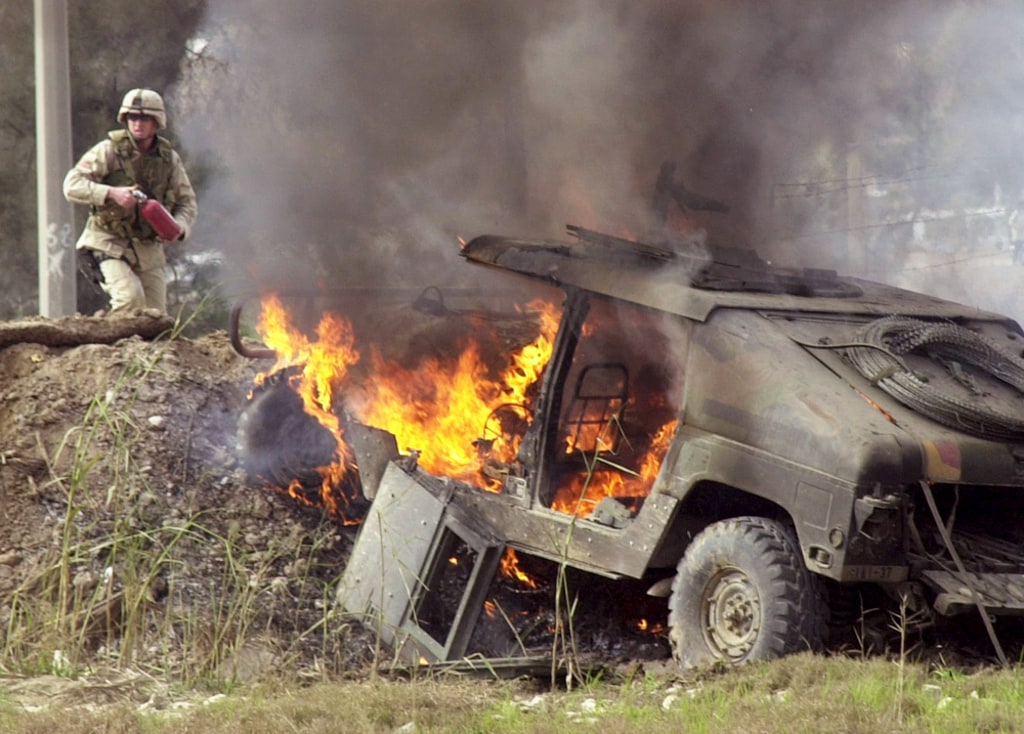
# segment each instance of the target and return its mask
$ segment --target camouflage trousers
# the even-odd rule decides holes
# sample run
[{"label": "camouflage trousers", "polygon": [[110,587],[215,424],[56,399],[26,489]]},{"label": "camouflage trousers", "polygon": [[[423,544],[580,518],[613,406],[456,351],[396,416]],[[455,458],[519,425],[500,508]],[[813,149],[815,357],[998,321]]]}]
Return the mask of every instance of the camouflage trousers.
[{"label": "camouflage trousers", "polygon": [[108,258],[99,263],[104,280],[101,286],[110,298],[110,312],[123,311],[139,308],[154,308],[166,313],[166,282],[163,264],[149,268],[133,267],[124,259]]}]

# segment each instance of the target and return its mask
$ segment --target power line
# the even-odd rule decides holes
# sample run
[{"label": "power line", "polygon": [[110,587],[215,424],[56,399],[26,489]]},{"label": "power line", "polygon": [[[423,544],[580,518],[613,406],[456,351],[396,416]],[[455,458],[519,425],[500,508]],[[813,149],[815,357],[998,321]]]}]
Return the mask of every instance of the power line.
[{"label": "power line", "polygon": [[1004,216],[1008,213],[1005,207],[978,212],[962,212],[954,214],[923,217],[916,217],[912,219],[870,223],[861,225],[833,229],[819,230],[810,232],[780,235],[779,239],[803,239],[853,233],[854,232],[936,222],[995,216]]}]

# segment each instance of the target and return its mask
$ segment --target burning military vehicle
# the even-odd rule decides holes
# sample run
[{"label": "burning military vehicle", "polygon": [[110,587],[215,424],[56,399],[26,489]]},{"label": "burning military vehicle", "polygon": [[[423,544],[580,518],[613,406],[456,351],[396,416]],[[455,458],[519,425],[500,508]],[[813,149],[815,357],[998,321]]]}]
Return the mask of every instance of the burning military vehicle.
[{"label": "burning military vehicle", "polygon": [[[279,365],[255,391],[240,425],[241,446],[251,471],[361,527],[336,595],[340,608],[371,627],[409,662],[531,655],[533,643],[548,644],[585,604],[600,605],[636,625],[666,629],[674,655],[684,667],[715,661],[735,664],[822,648],[830,629],[855,620],[866,605],[887,600],[934,620],[979,611],[1001,656],[991,619],[1024,612],[1024,334],[1013,319],[829,271],[773,267],[751,252],[716,248],[691,240],[634,241],[570,226],[566,242],[480,236],[461,247],[466,262],[504,272],[523,301],[514,307],[452,309],[453,296],[431,288],[415,300],[416,312],[438,326],[421,328],[401,357],[359,347],[349,320],[307,307],[317,338],[307,337],[277,299],[264,300],[260,328],[267,350],[246,347],[233,328],[237,349],[252,356],[276,357]],[[661,604],[663,619],[647,617],[652,599]],[[382,323],[377,334],[401,333]]]}]

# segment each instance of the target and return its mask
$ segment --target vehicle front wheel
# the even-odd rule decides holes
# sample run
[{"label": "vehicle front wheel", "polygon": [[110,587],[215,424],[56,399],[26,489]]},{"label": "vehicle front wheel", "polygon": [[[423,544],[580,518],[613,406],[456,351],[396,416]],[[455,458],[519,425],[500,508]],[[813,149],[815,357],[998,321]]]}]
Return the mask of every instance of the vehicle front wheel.
[{"label": "vehicle front wheel", "polygon": [[780,657],[800,651],[821,649],[827,620],[821,584],[805,567],[794,532],[778,521],[759,517],[740,517],[717,522],[704,529],[689,546],[679,564],[669,603],[670,638],[676,660],[685,668],[721,661],[731,665]]}]

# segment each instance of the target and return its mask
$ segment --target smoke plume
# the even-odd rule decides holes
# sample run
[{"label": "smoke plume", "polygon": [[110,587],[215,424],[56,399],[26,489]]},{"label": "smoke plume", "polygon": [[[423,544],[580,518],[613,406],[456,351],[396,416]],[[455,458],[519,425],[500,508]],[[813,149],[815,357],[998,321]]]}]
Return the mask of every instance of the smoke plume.
[{"label": "smoke plume", "polygon": [[[196,236],[225,251],[234,268],[266,289],[306,281],[369,285],[459,282],[458,239],[485,233],[562,237],[566,222],[628,236],[644,235],[659,165],[671,159],[687,188],[730,205],[729,213],[675,212],[670,227],[707,230],[709,238],[791,264],[830,267],[902,282],[914,281],[910,252],[945,238],[956,253],[973,244],[978,209],[991,209],[985,243],[1008,246],[1004,217],[1024,186],[1019,150],[1022,83],[1019,45],[1024,13],[1009,2],[894,0],[840,2],[709,0],[541,0],[523,3],[482,3],[471,0],[298,2],[211,0],[201,56],[180,84],[172,125],[193,158],[214,162]],[[941,294],[946,279],[962,277],[962,268],[925,270],[923,289]],[[913,227],[914,217],[961,223],[955,228]]]}]

